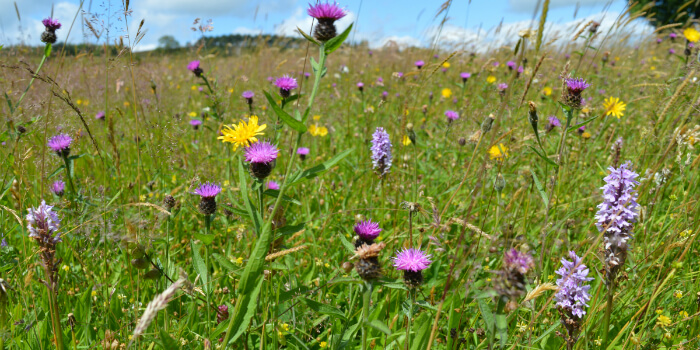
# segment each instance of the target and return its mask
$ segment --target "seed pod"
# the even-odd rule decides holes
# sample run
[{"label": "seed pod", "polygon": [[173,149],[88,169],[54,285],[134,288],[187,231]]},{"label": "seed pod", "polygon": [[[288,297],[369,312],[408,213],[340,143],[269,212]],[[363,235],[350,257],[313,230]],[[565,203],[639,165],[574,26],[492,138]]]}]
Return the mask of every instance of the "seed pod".
[{"label": "seed pod", "polygon": [[132,250],[131,254],[134,259],[141,259],[143,258],[145,254],[145,250],[144,246],[139,244],[135,247]]},{"label": "seed pod", "polygon": [[132,259],[131,261],[131,265],[136,268],[139,269],[146,269],[149,265],[148,261],[144,259],[140,258],[136,259]]},{"label": "seed pod", "polygon": [[161,275],[160,271],[157,269],[152,269],[144,274],[144,278],[149,280],[153,280],[158,279]]}]

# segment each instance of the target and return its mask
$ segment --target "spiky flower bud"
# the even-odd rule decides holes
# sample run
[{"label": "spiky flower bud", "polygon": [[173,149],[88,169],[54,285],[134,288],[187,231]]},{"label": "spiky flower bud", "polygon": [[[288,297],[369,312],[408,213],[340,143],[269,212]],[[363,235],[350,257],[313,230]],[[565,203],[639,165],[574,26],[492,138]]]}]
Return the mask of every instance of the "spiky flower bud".
[{"label": "spiky flower bud", "polygon": [[481,125],[481,130],[483,134],[487,133],[491,130],[493,123],[495,120],[495,116],[492,114],[488,115],[483,121]]}]

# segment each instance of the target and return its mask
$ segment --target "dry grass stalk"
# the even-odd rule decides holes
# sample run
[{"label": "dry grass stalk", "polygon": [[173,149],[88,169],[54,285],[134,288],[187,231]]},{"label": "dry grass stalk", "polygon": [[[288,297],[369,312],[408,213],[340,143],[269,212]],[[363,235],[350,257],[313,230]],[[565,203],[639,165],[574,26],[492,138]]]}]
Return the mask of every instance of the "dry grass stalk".
[{"label": "dry grass stalk", "polygon": [[557,291],[559,288],[555,285],[553,283],[547,282],[548,283],[540,284],[538,285],[529,292],[526,296],[524,300],[524,302],[526,302],[534,299],[538,297],[547,291]]},{"label": "dry grass stalk", "polygon": [[177,291],[184,283],[184,278],[180,278],[169,287],[162,293],[156,296],[148,305],[142,316],[134,329],[133,338],[130,342],[129,347],[148,327],[154,319],[158,312],[159,311],[167,307],[168,302],[173,298]]},{"label": "dry grass stalk", "polygon": [[660,124],[663,118],[670,108],[676,101],[695,73],[695,69],[693,69],[678,87],[676,91],[664,108],[660,114],[657,120],[656,125]]},{"label": "dry grass stalk", "polygon": [[272,254],[267,255],[265,258],[266,261],[271,261],[280,257],[305,249],[308,246],[304,245],[302,245],[296,247],[277,252]]}]

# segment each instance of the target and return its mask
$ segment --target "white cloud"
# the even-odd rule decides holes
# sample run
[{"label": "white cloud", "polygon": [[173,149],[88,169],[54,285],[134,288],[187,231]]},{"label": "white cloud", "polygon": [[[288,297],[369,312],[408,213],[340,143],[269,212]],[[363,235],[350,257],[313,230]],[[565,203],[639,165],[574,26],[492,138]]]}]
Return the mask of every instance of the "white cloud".
[{"label": "white cloud", "polygon": [[224,15],[231,15],[235,17],[245,17],[249,16],[257,11],[261,13],[282,12],[289,12],[295,5],[296,1],[292,0],[268,0],[261,4],[247,0],[210,0],[194,2],[191,0],[145,0],[137,5],[138,7],[152,13],[167,13],[193,17],[216,17]]},{"label": "white cloud", "polygon": [[[590,6],[604,4],[608,3],[611,0],[579,0],[575,1],[569,0],[550,0],[549,7],[552,8],[577,5],[577,2],[579,6]],[[516,11],[531,12],[535,10],[538,5],[541,7],[544,0],[509,0],[510,8]]]}]

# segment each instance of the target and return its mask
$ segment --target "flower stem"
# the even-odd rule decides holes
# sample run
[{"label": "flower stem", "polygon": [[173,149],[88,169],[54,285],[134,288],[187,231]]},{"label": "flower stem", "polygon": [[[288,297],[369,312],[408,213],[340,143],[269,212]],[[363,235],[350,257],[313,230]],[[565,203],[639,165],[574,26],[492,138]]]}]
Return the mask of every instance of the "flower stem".
[{"label": "flower stem", "polygon": [[608,286],[606,308],[603,321],[603,348],[606,348],[608,344],[609,326],[610,318],[613,306],[614,286],[614,282],[610,281]]},{"label": "flower stem", "polygon": [[26,94],[33,84],[36,75],[38,75],[43,65],[48,57],[47,53],[50,52],[51,43],[47,43],[45,47],[44,54],[40,63],[35,73],[32,77],[29,84],[27,86],[17,102],[12,110],[16,111]]},{"label": "flower stem", "polygon": [[371,282],[365,282],[365,289],[363,293],[363,311],[362,313],[363,321],[361,329],[362,333],[362,350],[367,350],[367,342],[368,332],[367,328],[368,322],[371,297],[373,287]]},{"label": "flower stem", "polygon": [[410,347],[410,335],[411,327],[415,301],[415,294],[413,291],[409,291],[409,293],[411,301],[409,309],[409,314],[407,318],[406,328],[406,332],[405,349],[408,350]]},{"label": "flower stem", "polygon": [[[209,326],[211,319],[211,309],[210,307],[211,303],[210,299],[211,295],[210,291],[207,291],[206,296],[207,308],[206,306],[207,314],[206,323],[206,327],[207,333],[209,330]],[[206,274],[210,275],[210,267],[209,261],[210,249],[210,244],[205,244],[205,260]],[[211,215],[205,215],[205,234],[207,237],[210,233]],[[211,275],[207,280],[210,282],[211,280]],[[205,290],[209,290],[209,288],[205,288]]]},{"label": "flower stem", "polygon": [[67,179],[69,187],[70,194],[69,196],[72,200],[76,198],[77,194],[76,194],[74,185],[72,180],[71,169],[71,160],[68,159],[68,156],[64,156],[61,158],[63,158],[66,170]]}]

